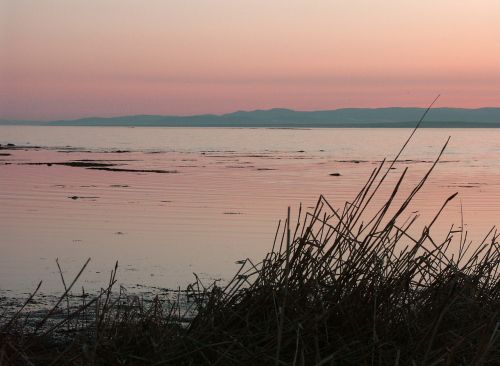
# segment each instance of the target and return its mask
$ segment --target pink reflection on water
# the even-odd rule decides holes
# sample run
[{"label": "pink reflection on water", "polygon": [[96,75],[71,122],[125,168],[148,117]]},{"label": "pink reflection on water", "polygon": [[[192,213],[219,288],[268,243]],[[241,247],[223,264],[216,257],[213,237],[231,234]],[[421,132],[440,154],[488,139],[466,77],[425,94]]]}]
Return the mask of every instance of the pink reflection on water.
[{"label": "pink reflection on water", "polygon": [[[256,152],[240,151],[132,152],[63,152],[53,149],[8,150],[11,155],[0,157],[9,165],[0,165],[0,229],[1,235],[0,288],[26,292],[41,278],[46,291],[60,290],[60,281],[54,261],[57,256],[70,277],[88,257],[93,257],[82,284],[89,289],[103,287],[115,260],[120,262],[119,279],[129,287],[138,283],[162,287],[184,285],[193,279],[192,272],[197,272],[207,280],[229,277],[236,268],[235,261],[247,257],[259,259],[270,249],[277,222],[291,205],[296,215],[300,202],[307,209],[313,206],[321,193],[335,206],[342,208],[345,201],[353,199],[379,161],[367,154],[337,151],[303,150],[299,147],[270,151],[262,148]],[[449,195],[459,191],[459,198],[451,202],[433,230],[435,235],[443,237],[452,223],[461,225],[460,204],[464,206],[464,217],[473,238],[480,238],[498,221],[500,210],[500,173],[495,157],[495,138],[480,130],[468,132],[470,136],[462,151],[453,146],[407,211],[421,214],[414,230],[417,235],[439,209]],[[423,161],[410,160],[398,163],[389,175],[389,186],[375,199],[372,211],[381,204],[404,168],[408,167],[407,184],[396,198],[395,205],[401,202],[430,166],[430,154]],[[25,165],[25,163],[51,163],[86,160],[115,164],[113,168],[137,170],[161,169],[178,173],[126,172],[107,171],[57,165]],[[386,143],[396,149],[401,141],[400,136],[389,134]],[[436,144],[433,149],[437,155],[440,146]],[[359,151],[371,151],[361,145]],[[459,140],[467,141],[466,136],[459,136]],[[347,159],[353,155],[360,160]]]}]

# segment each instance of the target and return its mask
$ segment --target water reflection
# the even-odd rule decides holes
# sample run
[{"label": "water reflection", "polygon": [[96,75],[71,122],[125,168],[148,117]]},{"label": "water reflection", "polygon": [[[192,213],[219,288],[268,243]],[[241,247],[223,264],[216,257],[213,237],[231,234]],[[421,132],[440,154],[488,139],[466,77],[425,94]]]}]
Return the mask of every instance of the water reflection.
[{"label": "water reflection", "polygon": [[[140,284],[171,288],[191,282],[194,271],[208,280],[228,277],[234,270],[236,260],[248,257],[259,259],[270,248],[278,219],[283,217],[287,207],[314,206],[319,194],[323,194],[337,207],[352,199],[384,156],[393,156],[408,134],[409,130],[369,129],[351,130],[321,129],[305,130],[144,128],[24,127],[0,126],[1,143],[40,145],[44,147],[1,151],[11,155],[0,156],[0,251],[0,288],[27,292],[42,278],[46,292],[61,290],[60,280],[54,260],[57,256],[70,277],[88,257],[93,257],[82,284],[90,290],[104,285],[116,259],[120,262],[119,280],[130,287]],[[464,218],[474,237],[479,237],[498,221],[500,210],[499,131],[477,129],[471,130],[421,130],[390,176],[393,183],[405,167],[409,168],[404,194],[419,180],[439,151],[447,136],[452,135],[451,143],[437,169],[409,211],[421,213],[420,223],[432,217],[449,195],[459,191],[459,197],[448,206],[446,217],[438,222],[435,230],[445,232],[452,223],[460,224],[460,205],[464,207]],[[68,162],[96,162],[120,170],[101,170],[80,164],[59,165]]]}]

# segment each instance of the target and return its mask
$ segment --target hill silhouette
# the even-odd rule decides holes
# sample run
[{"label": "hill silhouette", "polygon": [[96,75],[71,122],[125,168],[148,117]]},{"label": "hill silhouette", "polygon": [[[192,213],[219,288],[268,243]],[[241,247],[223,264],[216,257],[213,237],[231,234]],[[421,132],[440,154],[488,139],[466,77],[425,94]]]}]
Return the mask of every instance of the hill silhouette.
[{"label": "hill silhouette", "polygon": [[[420,108],[389,107],[391,108],[348,108],[332,110],[314,111],[295,111],[290,109],[276,108],[267,110],[239,111],[222,115],[208,114],[185,116],[139,115],[112,117],[92,117],[69,120],[43,121],[0,120],[0,124],[7,125],[36,125],[59,126],[99,126],[196,127],[255,127],[288,128],[329,127],[355,128],[370,127],[413,127],[425,109]],[[500,128],[500,108],[484,108],[474,109],[452,108],[435,108],[430,111],[421,127],[442,128]]]}]

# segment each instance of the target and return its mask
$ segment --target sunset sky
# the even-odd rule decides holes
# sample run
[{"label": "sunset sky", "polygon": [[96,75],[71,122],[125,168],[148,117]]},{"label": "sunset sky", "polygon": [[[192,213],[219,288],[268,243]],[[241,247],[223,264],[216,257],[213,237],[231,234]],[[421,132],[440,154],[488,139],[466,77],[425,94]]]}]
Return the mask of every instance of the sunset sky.
[{"label": "sunset sky", "polygon": [[235,111],[283,107],[301,110],[333,109],[345,107],[426,106],[438,93],[442,94],[439,106],[466,107],[500,106],[500,1],[496,0],[271,0],[0,0],[0,118],[27,119],[54,119],[135,114],[174,114],[223,113]]}]

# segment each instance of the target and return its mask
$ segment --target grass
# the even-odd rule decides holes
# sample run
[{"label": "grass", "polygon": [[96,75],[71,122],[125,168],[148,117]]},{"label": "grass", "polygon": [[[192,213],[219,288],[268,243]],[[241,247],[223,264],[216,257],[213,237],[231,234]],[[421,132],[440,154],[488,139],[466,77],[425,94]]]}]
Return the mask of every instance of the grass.
[{"label": "grass", "polygon": [[[50,311],[33,321],[23,305],[15,314],[2,317],[0,325],[0,365],[333,365],[500,365],[500,246],[497,233],[493,228],[480,243],[470,243],[462,226],[453,229],[440,241],[432,237],[432,228],[446,205],[455,195],[449,197],[433,219],[417,235],[413,226],[417,217],[407,213],[407,208],[436,166],[446,146],[421,180],[403,200],[396,199],[405,183],[405,169],[380,207],[372,210],[375,195],[387,184],[388,176],[408,141],[392,162],[383,161],[373,172],[354,200],[336,209],[321,195],[314,210],[303,214],[301,209],[292,224],[290,209],[284,222],[279,224],[272,249],[259,264],[245,259],[236,275],[224,286],[214,283],[207,285],[198,280],[173,298],[165,299],[159,296],[147,303],[120,290],[114,291],[116,269],[112,272],[108,287],[93,297],[83,294],[79,306],[71,305],[70,293],[86,265],[68,286],[61,272],[65,292]],[[25,305],[37,297],[35,291]]]}]

